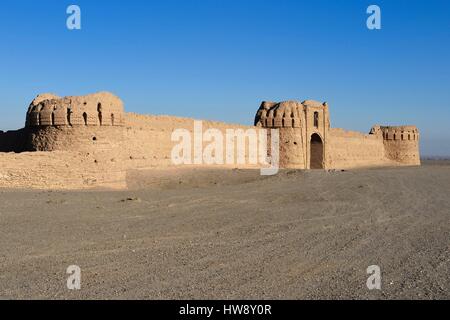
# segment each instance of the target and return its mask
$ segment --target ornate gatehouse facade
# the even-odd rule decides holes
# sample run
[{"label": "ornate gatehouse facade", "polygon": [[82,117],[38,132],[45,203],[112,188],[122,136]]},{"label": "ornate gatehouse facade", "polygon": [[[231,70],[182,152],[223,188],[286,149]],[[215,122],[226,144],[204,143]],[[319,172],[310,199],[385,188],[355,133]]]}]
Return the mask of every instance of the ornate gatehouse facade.
[{"label": "ornate gatehouse facade", "polygon": [[280,141],[279,156],[280,166],[304,169],[323,169],[344,168],[387,164],[420,165],[419,150],[419,134],[416,126],[375,126],[366,134],[330,127],[329,107],[326,102],[322,103],[312,100],[307,100],[302,102],[294,101],[286,101],[277,103],[264,101],[258,110],[255,119],[255,125],[259,127],[279,129]]}]

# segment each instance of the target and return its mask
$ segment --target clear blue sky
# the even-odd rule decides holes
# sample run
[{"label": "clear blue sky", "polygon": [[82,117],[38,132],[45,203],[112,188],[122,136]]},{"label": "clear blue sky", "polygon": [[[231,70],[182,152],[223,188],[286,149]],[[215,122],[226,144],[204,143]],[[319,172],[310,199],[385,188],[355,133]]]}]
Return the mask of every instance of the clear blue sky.
[{"label": "clear blue sky", "polygon": [[[422,152],[426,155],[450,155],[450,1],[389,0],[384,1],[344,0],[323,1],[215,0],[154,1],[74,0],[1,0],[0,5],[0,112],[0,129],[22,128],[27,106],[38,93],[51,92],[61,95],[77,95],[103,90],[114,92],[124,100],[127,111],[155,114],[166,114],[251,124],[256,110],[262,100],[314,99],[329,102],[332,126],[367,132],[373,124],[416,124],[422,132]],[[66,8],[71,4],[80,5],[82,12],[82,30],[70,32],[66,27]],[[371,31],[366,28],[366,8],[371,4],[378,4],[382,11],[382,30]]]}]

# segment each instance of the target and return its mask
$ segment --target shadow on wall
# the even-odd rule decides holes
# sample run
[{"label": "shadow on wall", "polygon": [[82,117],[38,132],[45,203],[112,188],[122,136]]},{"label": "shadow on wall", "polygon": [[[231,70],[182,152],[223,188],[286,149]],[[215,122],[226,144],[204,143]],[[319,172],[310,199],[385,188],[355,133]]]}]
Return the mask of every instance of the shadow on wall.
[{"label": "shadow on wall", "polygon": [[0,152],[4,153],[9,152],[14,152],[18,153],[23,152],[27,150],[26,135],[27,137],[26,131],[28,131],[25,128],[17,130],[4,132],[0,130]]}]

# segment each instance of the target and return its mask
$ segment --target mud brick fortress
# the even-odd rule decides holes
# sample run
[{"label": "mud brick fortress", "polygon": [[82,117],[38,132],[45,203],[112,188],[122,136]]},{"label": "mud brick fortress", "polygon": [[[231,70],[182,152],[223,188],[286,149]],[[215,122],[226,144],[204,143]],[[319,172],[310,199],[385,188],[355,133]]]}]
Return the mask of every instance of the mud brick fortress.
[{"label": "mud brick fortress", "polygon": [[[194,119],[166,116],[154,116],[125,113],[122,100],[109,92],[102,92],[89,95],[61,97],[51,94],[38,95],[31,103],[26,114],[25,127],[16,131],[0,132],[0,187],[69,188],[73,189],[103,186],[125,188],[130,173],[147,169],[151,170],[174,166],[171,160],[171,152],[174,145],[171,136],[173,130],[183,128],[193,131]],[[279,129],[280,167],[306,169],[338,169],[377,166],[420,165],[418,128],[411,126],[375,126],[366,134],[330,127],[330,116],[327,104],[308,100],[303,102],[291,101],[277,103],[264,101],[256,114],[255,126],[244,126],[203,120],[203,130],[214,128],[224,132],[228,129]],[[238,165],[244,169],[248,166]]]},{"label": "mud brick fortress", "polygon": [[331,169],[344,167],[371,166],[383,165],[389,162],[404,165],[420,165],[419,146],[419,134],[416,126],[375,126],[371,129],[369,135],[330,127],[330,118],[328,104],[310,100],[306,100],[301,103],[296,101],[287,101],[278,103],[270,102],[263,102],[257,112],[254,125],[265,128],[275,128],[280,130],[280,163],[282,167],[289,167],[305,169]]}]

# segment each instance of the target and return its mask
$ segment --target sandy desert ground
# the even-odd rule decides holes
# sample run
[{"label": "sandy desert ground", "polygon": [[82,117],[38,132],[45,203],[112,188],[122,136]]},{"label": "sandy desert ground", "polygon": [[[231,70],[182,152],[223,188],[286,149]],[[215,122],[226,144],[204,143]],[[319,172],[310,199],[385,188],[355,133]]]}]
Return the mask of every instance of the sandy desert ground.
[{"label": "sandy desert ground", "polygon": [[[128,172],[127,181],[130,189],[126,191],[22,191],[2,189],[0,195],[0,298],[51,299],[173,299],[249,299],[359,298],[366,299],[415,299],[450,298],[450,196],[450,161],[426,161],[422,167],[383,168],[340,171],[302,171],[286,170],[273,177],[262,177],[257,170],[202,169],[134,171]],[[82,270],[81,290],[71,291],[66,288],[66,267],[77,264]],[[370,265],[380,265],[382,274],[382,290],[368,290],[366,269]]]}]

